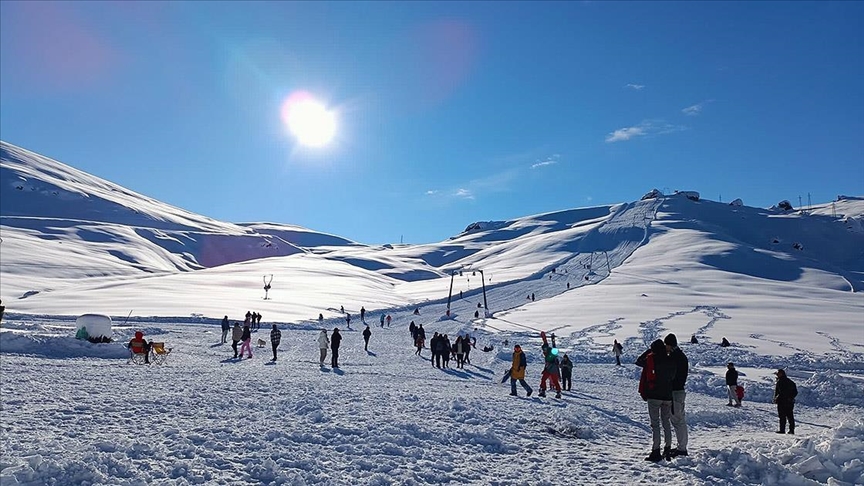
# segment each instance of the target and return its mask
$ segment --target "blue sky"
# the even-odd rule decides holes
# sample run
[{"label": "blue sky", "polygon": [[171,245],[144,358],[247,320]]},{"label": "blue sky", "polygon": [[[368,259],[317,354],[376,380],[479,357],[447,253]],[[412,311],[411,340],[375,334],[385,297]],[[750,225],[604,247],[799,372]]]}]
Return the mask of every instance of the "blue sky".
[{"label": "blue sky", "polygon": [[[173,205],[226,221],[293,223],[368,243],[441,241],[475,221],[508,219],[542,212],[636,200],[651,189],[700,191],[705,198],[767,207],[782,199],[827,202],[839,194],[864,195],[864,2],[439,2],[297,2],[124,2],[0,2],[0,135],[3,139]],[[298,90],[308,91],[336,113],[338,128],[334,141],[322,148],[303,147],[287,130],[279,114],[284,99]]]}]

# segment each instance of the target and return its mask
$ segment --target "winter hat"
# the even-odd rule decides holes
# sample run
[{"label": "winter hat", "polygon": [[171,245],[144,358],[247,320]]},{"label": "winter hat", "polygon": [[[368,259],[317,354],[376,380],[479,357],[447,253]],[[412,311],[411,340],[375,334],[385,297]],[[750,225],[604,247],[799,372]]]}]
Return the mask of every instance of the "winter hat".
[{"label": "winter hat", "polygon": [[143,337],[143,332],[139,331],[136,331],[135,334],[135,338],[138,339],[142,339]]},{"label": "winter hat", "polygon": [[664,339],[664,343],[672,347],[676,347],[678,344],[677,338],[674,333],[669,333]]},{"label": "winter hat", "polygon": [[665,345],[663,341],[659,339],[656,339],[651,345],[651,351],[655,353],[656,354],[661,354],[661,353],[665,355],[666,351]]}]

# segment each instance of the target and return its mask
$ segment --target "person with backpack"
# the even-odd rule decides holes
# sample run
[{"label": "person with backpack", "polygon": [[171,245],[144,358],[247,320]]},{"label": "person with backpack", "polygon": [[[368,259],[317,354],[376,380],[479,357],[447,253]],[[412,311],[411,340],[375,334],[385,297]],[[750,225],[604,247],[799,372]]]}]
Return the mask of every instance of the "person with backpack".
[{"label": "person with backpack", "polygon": [[620,358],[623,353],[623,348],[621,344],[616,340],[614,340],[613,347],[613,354],[615,355],[616,359],[616,366],[621,366],[621,363]]},{"label": "person with backpack", "polygon": [[541,337],[543,341],[541,348],[544,358],[544,368],[541,377],[540,388],[538,394],[539,397],[545,397],[546,385],[547,379],[550,383],[550,386],[555,388],[556,392],[556,398],[561,398],[561,387],[559,382],[560,370],[560,364],[557,356],[558,350],[554,347],[554,336],[552,346],[549,345],[546,339],[545,333],[541,333]]},{"label": "person with backpack", "polygon": [[238,349],[237,344],[242,341],[243,329],[241,329],[239,322],[235,322],[232,331],[232,348],[234,352],[233,358],[238,358]]},{"label": "person with backpack", "polygon": [[795,431],[794,409],[795,399],[798,393],[796,384],[792,380],[787,377],[785,370],[779,368],[775,373],[777,380],[774,393],[773,402],[777,405],[780,427],[776,433],[781,434],[785,433],[787,420],[789,424],[788,434],[794,435]]},{"label": "person with backpack", "polygon": [[685,413],[685,403],[686,393],[685,389],[686,381],[689,371],[689,363],[687,357],[679,347],[676,335],[670,332],[664,339],[666,350],[675,367],[675,377],[672,383],[672,394],[673,400],[671,412],[671,424],[675,431],[677,442],[677,447],[671,451],[671,456],[688,456],[687,448],[689,436]]},{"label": "person with backpack", "polygon": [[[665,456],[666,460],[671,460],[671,420],[673,401],[672,384],[676,375],[675,363],[667,356],[666,346],[662,340],[657,339],[651,344],[651,348],[638,357],[635,364],[642,367],[638,391],[641,397],[647,402],[652,434],[652,451],[645,460],[655,462],[660,461]],[[660,448],[660,431],[661,423],[664,433],[664,439],[665,447],[662,455]]]},{"label": "person with backpack", "polygon": [[318,340],[318,344],[320,352],[320,366],[323,366],[325,360],[327,356],[327,348],[329,347],[330,341],[328,337],[325,329],[322,329],[319,335]]},{"label": "person with backpack", "polygon": [[727,406],[741,407],[741,402],[737,395],[738,377],[739,375],[732,362],[728,362],[727,365],[727,371],[725,377],[725,381],[727,386],[728,400]]},{"label": "person with backpack", "polygon": [[564,354],[560,364],[561,380],[561,385],[562,389],[566,391],[570,391],[572,386],[572,374],[573,364],[567,354]]},{"label": "person with backpack", "polygon": [[334,328],[331,337],[331,364],[332,368],[339,368],[338,363],[338,351],[341,344],[342,337],[340,333],[338,328]]},{"label": "person with backpack", "polygon": [[368,348],[369,340],[371,336],[371,331],[368,324],[366,324],[366,326],[362,334],[365,343],[364,348],[364,350],[368,352]]},{"label": "person with backpack", "polygon": [[222,332],[221,339],[221,344],[225,344],[227,341],[227,335],[230,330],[230,326],[227,314],[226,314],[221,322],[221,328]]},{"label": "person with backpack", "polygon": [[274,323],[271,330],[270,335],[271,344],[273,355],[272,361],[274,362],[277,361],[277,349],[281,341],[281,331],[278,329],[276,324]]},{"label": "person with backpack", "polygon": [[512,363],[510,371],[511,391],[510,396],[518,396],[516,386],[517,380],[525,390],[528,397],[530,397],[533,391],[525,380],[525,374],[527,366],[527,359],[519,344],[515,344],[512,359]]}]

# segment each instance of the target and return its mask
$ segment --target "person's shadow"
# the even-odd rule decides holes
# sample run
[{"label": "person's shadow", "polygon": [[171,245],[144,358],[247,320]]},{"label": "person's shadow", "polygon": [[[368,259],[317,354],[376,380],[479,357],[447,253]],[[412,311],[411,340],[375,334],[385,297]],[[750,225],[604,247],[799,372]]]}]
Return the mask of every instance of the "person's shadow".
[{"label": "person's shadow", "polygon": [[377,354],[371,351],[366,350],[367,354],[368,355],[373,357],[377,357]]}]

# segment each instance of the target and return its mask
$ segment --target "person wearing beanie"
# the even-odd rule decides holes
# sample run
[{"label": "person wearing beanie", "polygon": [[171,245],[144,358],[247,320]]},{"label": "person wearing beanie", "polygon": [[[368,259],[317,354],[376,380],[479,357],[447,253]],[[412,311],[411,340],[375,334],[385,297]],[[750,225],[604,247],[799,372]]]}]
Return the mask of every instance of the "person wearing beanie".
[{"label": "person wearing beanie", "polygon": [[788,433],[794,435],[795,427],[795,422],[793,414],[794,410],[795,399],[798,393],[796,384],[792,380],[787,377],[785,370],[779,368],[775,373],[777,380],[773,401],[777,405],[780,427],[777,433],[781,434],[785,433],[787,420],[789,424],[789,429]]},{"label": "person wearing beanie", "polygon": [[[639,385],[639,393],[647,403],[652,435],[652,449],[650,454],[645,460],[655,462],[660,461],[665,456],[666,460],[671,460],[671,443],[672,439],[671,426],[671,411],[673,399],[672,384],[676,375],[676,365],[667,355],[665,343],[658,338],[652,343],[650,348],[637,358],[636,365],[642,367]],[[660,429],[662,424],[665,447],[662,455],[660,450],[661,440]]]},{"label": "person wearing beanie", "polygon": [[671,451],[671,456],[687,456],[688,434],[688,430],[685,413],[685,402],[686,394],[685,387],[689,369],[689,363],[687,357],[679,347],[676,335],[670,332],[664,339],[664,343],[669,354],[670,359],[674,362],[676,371],[674,380],[672,382],[672,395],[673,399],[671,415],[671,423],[675,431],[677,442],[677,447]]}]

